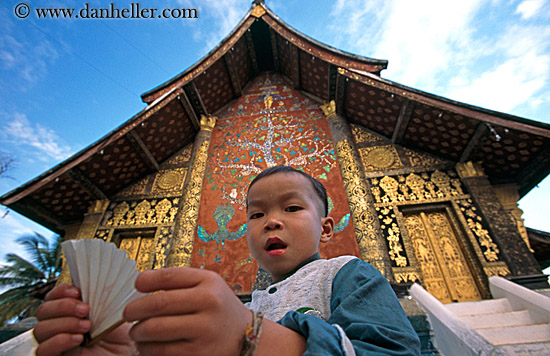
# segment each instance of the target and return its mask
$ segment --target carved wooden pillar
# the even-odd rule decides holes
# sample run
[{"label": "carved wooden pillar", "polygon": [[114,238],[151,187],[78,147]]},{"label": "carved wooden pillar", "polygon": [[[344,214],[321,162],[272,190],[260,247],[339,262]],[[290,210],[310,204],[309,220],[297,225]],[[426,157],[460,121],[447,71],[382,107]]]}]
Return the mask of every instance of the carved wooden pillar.
[{"label": "carved wooden pillar", "polygon": [[203,115],[200,122],[201,130],[196,134],[192,156],[192,164],[186,178],[182,198],[179,203],[178,213],[176,217],[174,232],[166,262],[166,267],[190,266],[191,256],[193,248],[194,237],[199,210],[203,181],[211,135],[217,119],[216,117]]},{"label": "carved wooden pillar", "polygon": [[368,262],[380,271],[390,281],[394,281],[391,264],[382,232],[380,228],[370,189],[364,174],[352,137],[348,123],[336,113],[335,101],[331,102],[321,106],[329,124],[336,149],[336,154],[340,167],[357,240],[362,259]]},{"label": "carved wooden pillar", "polygon": [[512,217],[503,207],[498,197],[483,171],[479,165],[471,162],[457,163],[456,168],[463,182],[470,192],[475,203],[488,223],[491,234],[498,245],[501,251],[502,256],[508,265],[512,274],[511,279],[530,288],[541,288],[548,287],[547,277],[541,273],[540,267],[519,232],[517,225]]}]

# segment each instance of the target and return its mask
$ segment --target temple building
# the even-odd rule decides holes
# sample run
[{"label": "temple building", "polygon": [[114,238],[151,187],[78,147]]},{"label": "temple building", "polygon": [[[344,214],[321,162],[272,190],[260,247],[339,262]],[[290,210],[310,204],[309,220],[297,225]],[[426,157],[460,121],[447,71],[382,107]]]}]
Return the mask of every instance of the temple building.
[{"label": "temple building", "polygon": [[[189,266],[217,271],[244,301],[254,289],[267,286],[270,276],[258,267],[246,247],[246,186],[263,169],[277,165],[289,165],[313,175],[328,188],[330,214],[336,221],[336,237],[320,249],[323,258],[352,254],[372,264],[387,278],[399,296],[406,296],[409,287],[416,282],[443,304],[492,299],[488,278],[497,275],[532,289],[549,287],[538,261],[548,264],[549,238],[547,233],[526,230],[517,201],[550,173],[550,125],[440,97],[381,78],[388,61],[352,55],[309,38],[283,22],[261,1],[256,1],[235,29],[213,50],[182,73],[141,96],[147,107],[104,137],[33,180],[1,197],[2,204],[70,239],[95,238],[110,241],[125,249],[141,270],[177,266]],[[535,236],[535,246],[530,244],[529,235]],[[69,281],[66,269],[60,279]]]}]

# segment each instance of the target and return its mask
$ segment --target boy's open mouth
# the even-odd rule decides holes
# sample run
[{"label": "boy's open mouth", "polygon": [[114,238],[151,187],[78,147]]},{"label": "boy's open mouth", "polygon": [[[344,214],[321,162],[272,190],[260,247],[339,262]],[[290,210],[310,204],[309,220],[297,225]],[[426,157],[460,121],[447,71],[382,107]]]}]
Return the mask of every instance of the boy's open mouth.
[{"label": "boy's open mouth", "polygon": [[269,238],[266,242],[265,246],[265,250],[271,255],[279,255],[285,252],[287,246],[283,241],[278,238]]}]

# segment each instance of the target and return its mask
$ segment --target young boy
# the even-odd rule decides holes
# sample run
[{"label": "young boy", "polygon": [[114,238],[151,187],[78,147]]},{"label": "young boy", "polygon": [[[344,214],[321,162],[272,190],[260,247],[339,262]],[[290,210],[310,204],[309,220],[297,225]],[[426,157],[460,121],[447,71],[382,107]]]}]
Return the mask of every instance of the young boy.
[{"label": "young boy", "polygon": [[329,260],[321,260],[318,253],[319,244],[329,241],[333,235],[334,220],[327,216],[327,196],[323,185],[303,172],[287,167],[273,167],[261,173],[250,183],[247,200],[248,231],[247,235],[250,251],[261,267],[270,272],[274,283],[263,291],[255,291],[248,309],[237,299],[221,277],[212,272],[189,268],[173,268],[142,272],[135,283],[140,292],[156,292],[129,303],[123,315],[128,322],[137,322],[132,326],[125,324],[91,348],[79,348],[83,335],[92,326],[85,318],[90,308],[78,300],[79,290],[70,286],[60,286],[51,291],[37,313],[38,323],[33,334],[40,343],[37,356],[56,355],[68,350],[80,355],[135,355],[135,346],[142,355],[350,355],[358,354],[379,355],[419,355],[419,341],[386,279],[370,265],[354,257],[345,256]]}]

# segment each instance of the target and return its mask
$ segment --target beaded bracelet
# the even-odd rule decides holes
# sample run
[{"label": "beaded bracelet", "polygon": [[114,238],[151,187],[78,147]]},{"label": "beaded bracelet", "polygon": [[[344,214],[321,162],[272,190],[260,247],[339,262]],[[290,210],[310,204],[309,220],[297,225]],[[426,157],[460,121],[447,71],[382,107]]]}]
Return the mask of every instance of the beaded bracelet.
[{"label": "beaded bracelet", "polygon": [[243,356],[253,356],[261,335],[262,329],[263,318],[263,314],[260,312],[251,311],[253,312],[253,323],[251,327],[248,322],[243,340],[243,344],[240,355]]}]

